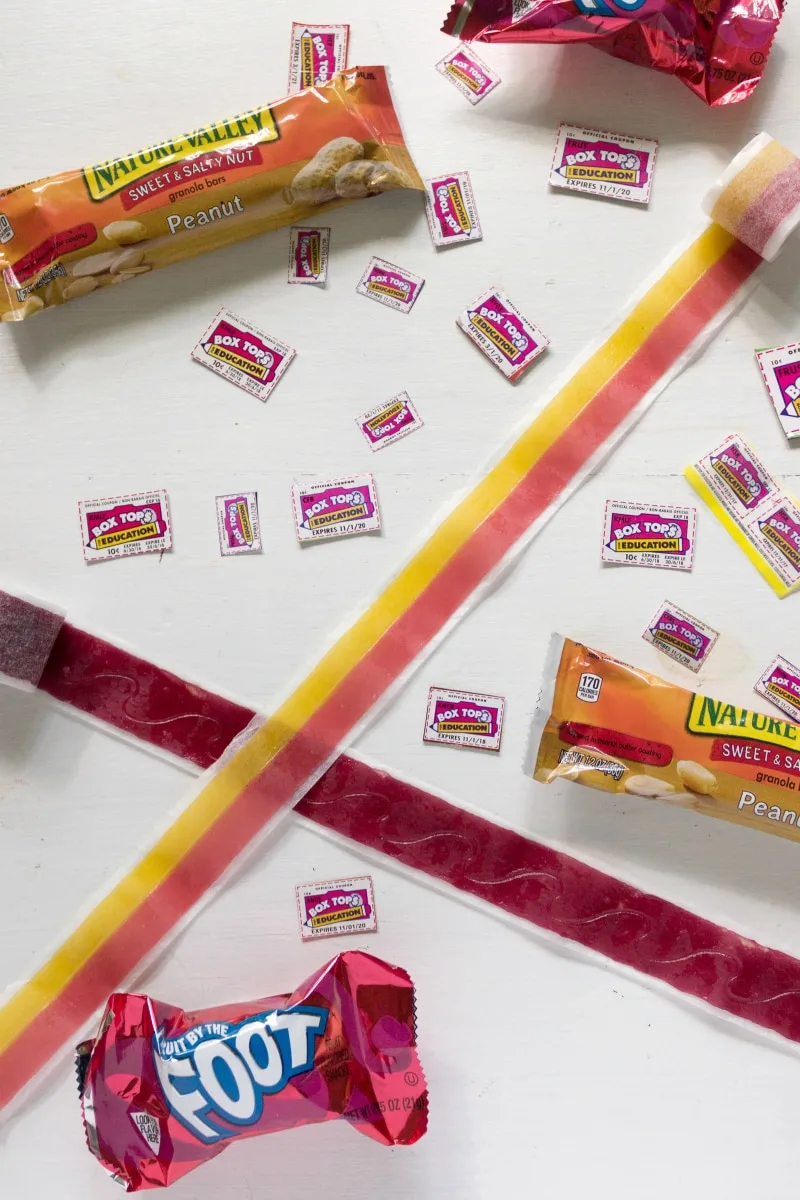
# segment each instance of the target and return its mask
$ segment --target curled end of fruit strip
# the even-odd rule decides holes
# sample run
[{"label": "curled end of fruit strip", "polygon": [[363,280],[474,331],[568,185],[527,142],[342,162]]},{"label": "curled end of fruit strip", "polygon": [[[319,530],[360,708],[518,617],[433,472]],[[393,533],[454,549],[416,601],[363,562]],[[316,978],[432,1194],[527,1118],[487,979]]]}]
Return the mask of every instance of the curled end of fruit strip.
[{"label": "curled end of fruit strip", "polygon": [[64,622],[65,614],[60,610],[32,597],[0,590],[0,683],[32,692],[40,682],[58,634]]},{"label": "curled end of fruit strip", "polygon": [[800,223],[800,158],[763,131],[751,140],[735,157],[703,199],[702,206],[707,215],[767,261],[773,261],[781,251],[785,242]]}]

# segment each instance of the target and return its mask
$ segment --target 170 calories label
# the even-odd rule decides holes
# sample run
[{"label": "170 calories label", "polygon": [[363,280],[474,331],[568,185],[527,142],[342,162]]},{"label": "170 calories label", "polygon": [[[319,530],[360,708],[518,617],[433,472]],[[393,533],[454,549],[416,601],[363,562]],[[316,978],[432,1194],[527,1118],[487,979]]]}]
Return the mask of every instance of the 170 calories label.
[{"label": "170 calories label", "polygon": [[324,284],[327,278],[330,238],[330,227],[309,228],[305,227],[292,227],[290,231],[290,250],[288,272],[288,283],[293,284]]},{"label": "170 calories label", "polygon": [[294,350],[223,307],[214,319],[192,352],[192,359],[265,402],[296,354]]},{"label": "170 calories label", "polygon": [[424,742],[444,743],[455,746],[500,751],[505,701],[503,697],[430,687],[423,737]]},{"label": "170 calories label", "polygon": [[374,478],[367,474],[305,485],[293,484],[292,495],[297,537],[302,542],[377,531],[381,529],[381,523]]},{"label": "170 calories label", "polygon": [[608,500],[606,504],[601,560],[606,563],[685,570],[691,570],[694,554],[696,519],[696,509],[658,505],[646,505]]},{"label": "170 calories label", "polygon": [[800,722],[800,669],[778,654],[768,666],[754,686],[754,691],[768,700],[785,713],[795,722]]},{"label": "170 calories label", "polygon": [[658,142],[562,124],[558,131],[549,182],[554,187],[644,204],[649,201]]},{"label": "170 calories label", "polygon": [[660,651],[694,672],[699,671],[719,637],[718,632],[666,600],[659,608],[642,636]]},{"label": "170 calories label", "polygon": [[357,424],[372,451],[376,451],[390,445],[423,426],[423,422],[406,392],[401,392],[388,401],[368,411],[357,418]]},{"label": "170 calories label", "polygon": [[158,489],[151,492],[79,502],[78,506],[84,558],[89,563],[146,553],[167,551],[172,549],[172,538],[166,490]]},{"label": "170 calories label", "polygon": [[217,518],[220,552],[224,556],[230,556],[261,551],[262,545],[256,492],[240,492],[216,497]]},{"label": "170 calories label", "polygon": [[336,72],[343,71],[346,65],[349,34],[349,25],[306,25],[294,22],[292,26],[290,49],[290,61],[288,87],[289,94],[328,82]]},{"label": "170 calories label", "polygon": [[466,242],[482,240],[482,233],[468,172],[455,172],[425,180],[426,215],[432,240],[437,247],[446,247]]},{"label": "170 calories label", "polygon": [[784,433],[788,440],[800,439],[800,343],[793,343],[784,346],[757,352],[756,357],[769,395],[779,419]]},{"label": "170 calories label", "polygon": [[324,937],[377,931],[377,917],[375,907],[372,877],[357,877],[323,882],[316,882],[298,886],[296,890],[298,913],[302,940],[313,940]]},{"label": "170 calories label", "polygon": [[425,282],[423,278],[378,257],[372,257],[356,288],[358,293],[402,312],[410,312]]},{"label": "170 calories label", "polygon": [[521,313],[505,294],[498,289],[489,289],[476,299],[457,319],[458,326],[510,381],[515,381],[549,345],[549,339]]}]

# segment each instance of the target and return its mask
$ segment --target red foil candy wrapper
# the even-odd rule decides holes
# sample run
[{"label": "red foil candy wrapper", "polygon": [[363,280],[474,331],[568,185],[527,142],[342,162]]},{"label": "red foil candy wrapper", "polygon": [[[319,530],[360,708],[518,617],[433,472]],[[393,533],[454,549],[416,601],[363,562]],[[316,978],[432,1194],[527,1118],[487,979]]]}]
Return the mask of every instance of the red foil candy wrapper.
[{"label": "red foil candy wrapper", "polygon": [[550,43],[587,42],[613,56],[676,76],[709,105],[734,103],[747,98],[759,83],[783,10],[785,0],[559,0],[455,0],[442,30],[465,41]]},{"label": "red foil candy wrapper", "polygon": [[338,954],[289,996],[281,995],[189,1013],[144,995],[116,993],[110,997],[96,1040],[78,1047],[77,1066],[84,1122],[89,1147],[115,1180],[130,1192],[167,1186],[223,1151],[232,1140],[343,1117],[361,1132],[386,1145],[413,1145],[427,1129],[427,1089],[416,1051],[414,986],[406,972],[359,951]]}]

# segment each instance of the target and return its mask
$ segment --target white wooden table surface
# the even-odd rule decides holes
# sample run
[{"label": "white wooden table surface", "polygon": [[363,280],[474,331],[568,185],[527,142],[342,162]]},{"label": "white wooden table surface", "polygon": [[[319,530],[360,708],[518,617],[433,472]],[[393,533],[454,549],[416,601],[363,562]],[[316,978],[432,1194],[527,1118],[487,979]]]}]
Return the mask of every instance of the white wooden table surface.
[{"label": "white wooden table surface", "polygon": [[[417,196],[393,195],[334,211],[330,282],[324,290],[286,287],[287,235],[282,230],[70,305],[0,334],[0,585],[16,585],[65,606],[72,621],[269,711],[331,633],[391,571],[431,513],[457,490],[673,245],[700,222],[699,198],[735,150],[762,128],[800,152],[800,14],[790,6],[763,86],[747,104],[709,111],[675,80],[618,63],[589,49],[489,47],[479,52],[503,74],[503,85],[474,110],[432,67],[453,43],[437,32],[447,0],[213,3],[209,0],[131,0],[125,5],[6,0],[0,25],[0,143],[4,186],[111,156],[284,94],[290,20],[351,22],[351,63],[389,63],[406,134],[421,171],[470,170],[485,240],[436,256]],[[189,1007],[290,989],[335,950],[356,945],[406,966],[418,984],[420,1045],[431,1091],[431,1131],[415,1148],[389,1152],[338,1123],[242,1142],[174,1188],[175,1200],[345,1195],[351,1200],[557,1196],[621,1200],[793,1195],[799,1164],[800,1057],[639,983],[565,953],[374,864],[292,822],[283,838],[184,934],[144,983],[153,994]],[[800,656],[800,599],[779,602],[710,514],[701,509],[693,573],[599,569],[604,498],[691,503],[682,467],[736,429],[793,490],[800,472],[763,392],[752,349],[799,337],[800,239],[701,360],[670,387],[615,455],[551,523],[503,585],[457,630],[356,747],[358,752],[763,942],[800,955],[798,846],[645,801],[529,782],[520,768],[547,638],[554,628],[685,684],[688,675],[640,641],[648,617],[666,595],[723,633],[700,682],[710,693],[748,705],[753,681],[774,653]],[[187,776],[161,761],[63,716],[45,699],[0,689],[0,988],[18,979],[187,791]],[[67,1062],[0,1139],[0,1195],[5,1200],[100,1200],[115,1190],[85,1148],[71,1068]],[[661,139],[649,210],[548,191],[547,174],[559,119]],[[159,486],[170,491],[174,553],[85,567],[76,535],[77,500]],[[222,303],[295,346],[299,356],[266,406],[189,362],[191,346]],[[297,548],[288,498],[291,480],[376,470],[385,523],[383,536]],[[552,348],[515,389],[478,356],[452,324],[467,301],[496,282],[552,337]],[[376,879],[380,934],[324,945],[299,942],[294,885],[367,871]],[[499,757],[422,745],[421,728],[430,683],[506,695],[508,724]],[[264,555],[222,560],[217,547],[213,496],[242,487],[260,492]],[[407,318],[354,295],[355,283],[373,252],[427,277],[421,300]],[[404,388],[418,405],[426,427],[373,459],[352,418]]]}]

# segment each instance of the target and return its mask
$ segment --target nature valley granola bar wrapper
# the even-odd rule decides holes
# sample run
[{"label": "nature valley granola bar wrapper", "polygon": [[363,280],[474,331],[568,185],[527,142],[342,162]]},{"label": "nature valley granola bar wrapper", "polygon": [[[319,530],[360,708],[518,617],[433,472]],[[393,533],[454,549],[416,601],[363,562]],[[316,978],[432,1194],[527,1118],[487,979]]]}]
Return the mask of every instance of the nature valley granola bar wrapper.
[{"label": "nature valley granola bar wrapper", "polygon": [[542,784],[564,777],[600,790],[662,800],[800,842],[800,725],[706,696],[669,682],[568,639],[554,635],[549,650],[542,691],[533,730],[531,774]]},{"label": "nature valley granola bar wrapper", "polygon": [[326,83],[128,155],[0,192],[0,320],[21,320],[37,312],[184,259],[281,227],[304,221],[337,204],[398,188],[425,190],[403,139],[383,66],[344,70]]}]

